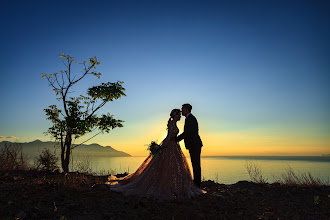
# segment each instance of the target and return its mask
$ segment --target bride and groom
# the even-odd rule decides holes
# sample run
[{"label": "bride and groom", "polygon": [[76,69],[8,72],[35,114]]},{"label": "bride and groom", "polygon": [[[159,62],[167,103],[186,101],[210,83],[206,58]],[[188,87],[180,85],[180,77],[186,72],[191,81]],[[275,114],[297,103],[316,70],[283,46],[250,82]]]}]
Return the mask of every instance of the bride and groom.
[{"label": "bride and groom", "polygon": [[[150,154],[135,172],[130,174],[125,177],[117,179],[111,176],[109,182],[111,190],[124,193],[126,195],[134,195],[159,199],[171,200],[172,199],[186,199],[194,197],[204,192],[200,189],[201,179],[201,173],[200,158],[202,143],[198,131],[198,123],[195,117],[191,114],[192,106],[189,104],[183,104],[181,109],[174,109],[171,111],[167,126],[168,132],[167,136],[160,144],[162,151],[156,154]],[[186,158],[182,152],[179,143],[183,139],[186,147],[189,151],[193,170],[194,179],[192,179],[189,167]],[[181,117],[181,112],[186,118],[183,133],[178,136],[179,131],[177,124]]]}]

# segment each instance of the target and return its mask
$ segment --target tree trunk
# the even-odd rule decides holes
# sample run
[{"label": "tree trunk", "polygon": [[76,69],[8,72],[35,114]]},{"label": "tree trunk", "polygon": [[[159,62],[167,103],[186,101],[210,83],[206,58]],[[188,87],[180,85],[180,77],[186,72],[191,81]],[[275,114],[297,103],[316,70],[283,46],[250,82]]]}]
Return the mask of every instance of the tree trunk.
[{"label": "tree trunk", "polygon": [[[71,149],[72,137],[71,132],[67,132],[65,139],[64,148],[62,149],[61,156],[62,164],[62,168],[65,173],[69,172],[69,167],[70,157]],[[63,153],[63,149],[65,150]]]},{"label": "tree trunk", "polygon": [[61,131],[61,166],[64,172],[64,161],[65,147],[65,143],[63,141],[63,136]]}]

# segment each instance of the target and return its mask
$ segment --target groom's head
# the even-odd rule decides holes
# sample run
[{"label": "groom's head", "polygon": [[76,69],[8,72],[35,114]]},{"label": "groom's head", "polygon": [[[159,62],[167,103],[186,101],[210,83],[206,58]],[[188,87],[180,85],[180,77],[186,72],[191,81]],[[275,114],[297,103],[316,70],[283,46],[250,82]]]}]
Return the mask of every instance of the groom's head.
[{"label": "groom's head", "polygon": [[189,104],[183,104],[182,107],[182,115],[187,116],[191,111],[192,110],[192,106]]}]

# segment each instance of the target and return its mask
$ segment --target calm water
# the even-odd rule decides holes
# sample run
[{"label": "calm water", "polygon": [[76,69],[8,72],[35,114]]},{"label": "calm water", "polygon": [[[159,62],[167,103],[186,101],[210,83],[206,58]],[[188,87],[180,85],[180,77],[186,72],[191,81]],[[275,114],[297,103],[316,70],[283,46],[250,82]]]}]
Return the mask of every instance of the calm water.
[{"label": "calm water", "polygon": [[[216,181],[220,183],[231,184],[241,180],[249,180],[249,177],[245,167],[246,161],[252,161],[260,165],[262,169],[262,173],[268,182],[273,182],[274,176],[278,176],[282,173],[284,173],[289,166],[296,172],[311,172],[313,176],[326,181],[330,181],[330,157],[288,157],[272,156],[268,157],[262,156],[253,157],[239,156],[226,156],[222,157],[201,157],[202,178]],[[109,172],[115,173],[134,172],[144,160],[147,157],[94,157],[89,159],[93,172],[106,174]],[[191,170],[190,158],[187,158]]]}]

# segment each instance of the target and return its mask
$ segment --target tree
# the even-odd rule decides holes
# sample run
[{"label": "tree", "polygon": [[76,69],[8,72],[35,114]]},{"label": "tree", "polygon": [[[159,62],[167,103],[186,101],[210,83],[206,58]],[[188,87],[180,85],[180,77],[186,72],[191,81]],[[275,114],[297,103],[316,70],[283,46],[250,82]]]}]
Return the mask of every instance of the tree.
[{"label": "tree", "polygon": [[72,140],[80,137],[98,128],[99,133],[94,136],[104,132],[109,133],[111,129],[118,127],[123,127],[122,120],[118,120],[108,113],[98,117],[96,113],[100,109],[107,103],[126,95],[124,92],[126,90],[122,86],[123,82],[119,81],[114,83],[110,82],[105,83],[101,83],[101,85],[91,87],[87,89],[87,96],[81,95],[77,97],[68,97],[72,92],[71,90],[73,86],[85,78],[89,75],[93,75],[100,79],[101,73],[95,71],[96,66],[100,64],[96,57],[90,58],[88,64],[84,61],[80,63],[83,67],[83,72],[79,75],[72,74],[71,69],[73,63],[78,62],[72,57],[63,53],[58,57],[65,59],[63,62],[67,70],[60,70],[59,73],[49,74],[43,73],[42,78],[46,78],[49,84],[53,89],[57,97],[56,99],[61,102],[62,108],[58,108],[57,105],[52,105],[48,108],[44,109],[48,120],[51,120],[53,124],[46,133],[51,135],[55,140],[55,141],[60,143],[61,151],[61,165],[64,172],[68,172],[69,170],[70,155],[74,147],[72,147]]}]

